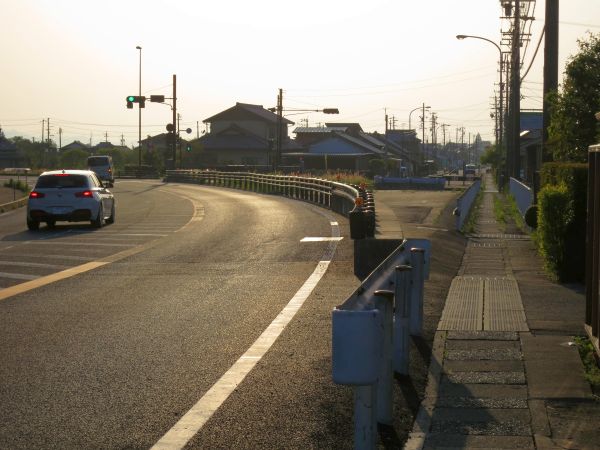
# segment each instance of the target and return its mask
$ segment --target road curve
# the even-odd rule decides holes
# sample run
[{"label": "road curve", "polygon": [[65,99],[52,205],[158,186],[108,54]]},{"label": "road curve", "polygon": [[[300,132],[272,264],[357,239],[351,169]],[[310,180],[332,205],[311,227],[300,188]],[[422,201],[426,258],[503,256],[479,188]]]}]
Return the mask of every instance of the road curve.
[{"label": "road curve", "polygon": [[[88,262],[102,261],[107,264],[0,300],[0,448],[149,448],[158,442],[243,355],[303,286],[324,256],[336,249],[328,271],[272,347],[189,442],[186,448],[278,448],[335,447],[349,444],[339,434],[351,437],[351,412],[330,416],[340,396],[348,408],[348,390],[335,387],[329,380],[329,311],[357,285],[351,267],[351,241],[300,242],[305,237],[332,237],[333,222],[339,222],[342,237],[347,236],[346,219],[324,210],[293,200],[226,189],[152,182],[123,182],[116,185],[118,211],[116,223],[95,232],[85,225],[58,226],[56,230],[25,231],[23,211],[0,216],[0,249],[1,255],[0,282],[6,290],[25,281],[14,278],[15,272],[42,278]],[[2,273],[14,275],[3,279]]]}]

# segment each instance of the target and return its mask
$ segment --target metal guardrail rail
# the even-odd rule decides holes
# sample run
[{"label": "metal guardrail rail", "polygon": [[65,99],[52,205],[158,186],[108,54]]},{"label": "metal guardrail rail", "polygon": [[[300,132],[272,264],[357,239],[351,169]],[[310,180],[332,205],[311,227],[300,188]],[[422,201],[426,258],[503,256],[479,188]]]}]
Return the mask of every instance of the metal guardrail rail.
[{"label": "metal guardrail rail", "polygon": [[2,213],[27,205],[28,198],[27,196],[14,201],[2,204],[0,204],[0,213]]},{"label": "metal guardrail rail", "polygon": [[585,329],[596,350],[597,355],[600,356],[600,293],[599,289],[600,267],[600,156],[600,145],[589,146],[588,161],[587,219],[586,234],[586,267],[585,271],[586,289],[586,302]]},{"label": "metal guardrail rail", "polygon": [[431,242],[423,239],[409,239],[404,242],[364,280],[360,287],[341,305],[332,311],[332,378],[335,383],[354,386],[354,449],[376,449],[377,423],[392,424],[394,371],[407,376],[409,368],[409,335],[422,335],[424,280],[429,277]]},{"label": "metal guardrail rail", "polygon": [[226,172],[195,170],[170,170],[166,172],[166,182],[180,182],[232,188],[261,193],[280,195],[317,204],[346,216],[354,208],[356,200],[360,195],[359,190],[346,184],[315,178],[280,175],[272,175],[243,172]]}]

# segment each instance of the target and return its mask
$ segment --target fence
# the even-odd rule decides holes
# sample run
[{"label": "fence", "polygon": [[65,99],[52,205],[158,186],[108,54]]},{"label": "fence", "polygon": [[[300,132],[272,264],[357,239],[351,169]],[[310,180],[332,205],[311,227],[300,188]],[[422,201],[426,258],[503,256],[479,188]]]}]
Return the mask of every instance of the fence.
[{"label": "fence", "polygon": [[407,177],[403,178],[397,177],[387,177],[375,176],[374,181],[376,189],[404,189],[427,190],[444,190],[446,182],[446,178],[435,178],[437,177],[425,178]]},{"label": "fence", "polygon": [[354,208],[356,199],[360,196],[357,188],[344,184],[321,179],[291,176],[238,172],[226,172],[191,170],[169,170],[166,175],[166,180],[170,182],[181,182],[240,189],[255,192],[279,195],[314,203],[332,210],[346,216]]},{"label": "fence", "polygon": [[424,280],[428,278],[431,247],[430,241],[412,239],[405,241],[365,279],[359,288],[341,305],[332,311],[332,378],[335,383],[354,386],[354,449],[376,449],[377,423],[392,424],[394,371],[407,376],[409,368],[409,335],[422,335]]},{"label": "fence", "polygon": [[510,194],[514,197],[518,208],[522,216],[525,216],[525,213],[529,207],[533,204],[533,191],[530,187],[515,179],[511,177],[509,181],[509,190]]},{"label": "fence", "polygon": [[589,146],[588,165],[587,219],[586,242],[586,270],[585,274],[586,284],[586,303],[585,328],[589,336],[595,347],[597,353],[600,357],[599,333],[600,327],[600,308],[599,285],[600,253],[600,207],[598,203],[600,200],[600,145]]},{"label": "fence", "polygon": [[457,200],[457,206],[453,213],[456,217],[456,229],[461,230],[467,218],[475,200],[480,190],[481,184],[481,180],[477,178],[473,183]]}]

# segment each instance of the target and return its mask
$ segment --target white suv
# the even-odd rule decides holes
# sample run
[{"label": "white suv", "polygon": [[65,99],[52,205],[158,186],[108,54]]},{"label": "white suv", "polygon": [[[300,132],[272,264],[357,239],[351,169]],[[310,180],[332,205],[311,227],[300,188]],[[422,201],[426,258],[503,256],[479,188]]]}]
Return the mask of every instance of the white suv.
[{"label": "white suv", "polygon": [[40,222],[45,222],[49,228],[54,227],[57,221],[67,221],[71,222],[84,221],[90,221],[93,226],[100,227],[107,223],[113,223],[115,219],[115,202],[113,194],[105,188],[94,172],[86,170],[62,170],[45,172],[41,174],[29,196],[27,208],[27,227],[31,230],[38,230]]}]

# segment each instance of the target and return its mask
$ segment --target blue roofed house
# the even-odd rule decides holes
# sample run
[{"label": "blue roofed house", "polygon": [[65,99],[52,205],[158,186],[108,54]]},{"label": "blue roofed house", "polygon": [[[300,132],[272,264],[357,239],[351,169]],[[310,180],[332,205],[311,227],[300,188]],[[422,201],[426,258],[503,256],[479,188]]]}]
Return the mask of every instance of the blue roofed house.
[{"label": "blue roofed house", "polygon": [[396,161],[399,173],[401,167],[412,167],[408,153],[402,146],[376,133],[365,133],[359,123],[326,123],[324,127],[300,127],[295,129],[296,141],[305,149],[301,152],[286,155],[290,157],[302,158],[305,169],[330,170],[365,171],[370,170],[369,163],[372,159],[382,159]]}]

